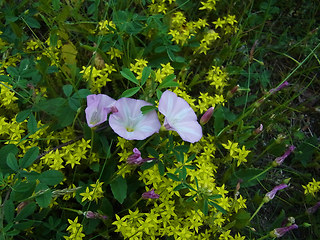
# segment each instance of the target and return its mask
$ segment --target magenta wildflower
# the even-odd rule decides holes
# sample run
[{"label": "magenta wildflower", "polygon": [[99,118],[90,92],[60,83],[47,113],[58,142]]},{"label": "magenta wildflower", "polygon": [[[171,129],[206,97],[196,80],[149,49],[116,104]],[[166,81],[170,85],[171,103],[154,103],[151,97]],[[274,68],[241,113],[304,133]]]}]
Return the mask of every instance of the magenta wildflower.
[{"label": "magenta wildflower", "polygon": [[164,127],[168,130],[172,130],[177,132],[183,140],[192,143],[197,142],[201,139],[202,135],[202,129],[200,125],[197,121],[197,116],[187,102],[183,99],[179,97],[174,93],[168,90],[162,94],[159,103],[159,110],[165,117],[164,123]]},{"label": "magenta wildflower", "polygon": [[87,95],[87,107],[85,110],[87,123],[90,128],[94,127],[106,121],[107,119],[108,114],[112,111],[112,107],[116,101],[108,96],[103,94],[93,95],[95,94],[91,95]]},{"label": "magenta wildflower", "polygon": [[273,230],[270,234],[272,237],[275,237],[280,238],[281,237],[289,231],[295,229],[299,228],[298,227],[298,225],[296,224],[292,224],[294,225],[286,226],[288,227],[277,228]]},{"label": "magenta wildflower", "polygon": [[158,199],[160,197],[158,193],[157,195],[154,191],[154,189],[151,190],[142,194],[142,198],[147,199]]},{"label": "magenta wildflower", "polygon": [[289,83],[286,81],[281,84],[276,88],[272,89],[269,91],[271,94],[276,92],[280,90],[285,87],[289,86]]},{"label": "magenta wildflower", "polygon": [[211,118],[213,114],[214,110],[214,107],[210,107],[203,115],[200,119],[200,124],[203,125],[207,123]]},{"label": "magenta wildflower", "polygon": [[134,154],[130,155],[127,159],[127,163],[130,164],[135,165],[139,165],[145,162],[150,161],[155,159],[153,158],[149,158],[143,159],[141,156],[141,152],[136,148],[133,149]]},{"label": "magenta wildflower", "polygon": [[274,198],[276,193],[278,193],[276,192],[287,187],[289,186],[285,184],[281,184],[273,188],[270,192],[266,193],[264,200],[266,202],[268,202]]},{"label": "magenta wildflower", "polygon": [[306,212],[308,214],[312,214],[316,212],[320,206],[320,201],[318,202],[313,206],[307,209]]},{"label": "magenta wildflower", "polygon": [[112,129],[120,136],[128,140],[142,140],[150,136],[156,132],[159,132],[161,125],[158,118],[155,109],[143,115],[140,108],[151,104],[145,101],[141,100],[137,100],[129,98],[122,98],[117,101],[114,105],[117,111],[110,115],[109,119],[109,123]]},{"label": "magenta wildflower", "polygon": [[281,165],[286,158],[292,153],[290,152],[293,152],[295,148],[295,146],[291,145],[281,157],[277,157],[274,161],[276,165]]}]

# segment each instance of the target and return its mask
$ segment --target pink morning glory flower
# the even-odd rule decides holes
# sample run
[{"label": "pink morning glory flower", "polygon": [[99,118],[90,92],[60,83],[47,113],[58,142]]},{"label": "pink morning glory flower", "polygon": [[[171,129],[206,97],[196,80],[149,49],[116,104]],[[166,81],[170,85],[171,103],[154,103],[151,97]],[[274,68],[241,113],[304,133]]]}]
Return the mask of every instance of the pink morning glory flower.
[{"label": "pink morning glory flower", "polygon": [[122,98],[117,100],[113,107],[118,111],[115,111],[110,115],[109,120],[109,124],[112,129],[120,136],[128,140],[142,140],[150,136],[156,132],[159,132],[161,125],[158,118],[155,109],[143,115],[140,108],[151,104],[145,101],[128,98]]},{"label": "pink morning glory flower", "polygon": [[93,94],[87,96],[87,107],[85,110],[87,123],[90,128],[94,127],[106,121],[107,119],[108,114],[112,111],[112,107],[116,101],[110,97],[106,95],[102,94],[98,94],[98,95]]},{"label": "pink morning glory flower", "polygon": [[168,90],[162,94],[160,99],[158,109],[165,117],[164,123],[164,127],[168,130],[172,130],[177,132],[183,140],[192,143],[196,142],[200,140],[202,136],[202,129],[200,125],[197,121],[197,117],[195,113],[189,105],[185,100],[179,97],[174,93]]}]

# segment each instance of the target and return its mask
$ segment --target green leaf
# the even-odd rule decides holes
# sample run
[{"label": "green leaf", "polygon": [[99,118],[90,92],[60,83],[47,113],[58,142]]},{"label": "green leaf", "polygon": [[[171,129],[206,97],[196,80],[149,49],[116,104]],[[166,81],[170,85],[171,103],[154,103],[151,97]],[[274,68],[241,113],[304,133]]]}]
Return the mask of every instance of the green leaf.
[{"label": "green leaf", "polygon": [[45,184],[40,182],[36,187],[35,191],[38,195],[40,191],[41,193],[37,198],[36,196],[36,201],[40,207],[44,208],[48,207],[51,201],[52,197],[52,193],[48,186]]},{"label": "green leaf", "polygon": [[263,170],[258,169],[254,168],[246,168],[248,169],[244,169],[234,172],[235,173],[231,176],[230,181],[231,186],[235,187],[240,179],[242,181],[241,186],[242,187],[250,187],[255,185],[259,183],[258,181],[262,181],[265,177],[266,176],[266,172],[263,173]]},{"label": "green leaf", "polygon": [[154,157],[157,158],[159,158],[159,154],[158,153],[155,149],[151,147],[147,147],[146,149],[148,153],[149,154]]},{"label": "green leaf", "polygon": [[63,179],[63,175],[60,171],[54,170],[48,170],[46,171],[41,173],[39,177],[40,182],[44,183],[50,186],[53,186],[59,184]]},{"label": "green leaf", "polygon": [[140,89],[140,87],[135,87],[128,89],[122,93],[121,97],[130,97],[137,93]]},{"label": "green leaf", "polygon": [[162,161],[158,161],[158,167],[159,173],[162,177],[164,175],[165,171],[165,167]]},{"label": "green leaf", "polygon": [[16,216],[15,221],[17,221],[17,222],[27,218],[29,216],[33,214],[36,208],[36,203],[32,202],[28,204],[23,208],[22,209],[18,215]]},{"label": "green leaf", "polygon": [[156,161],[151,161],[153,162],[147,162],[143,163],[143,164],[140,168],[141,170],[145,170],[150,168],[156,164]]},{"label": "green leaf", "polygon": [[171,173],[166,173],[167,177],[173,180],[174,181],[180,181],[180,179],[175,175]]},{"label": "green leaf", "polygon": [[141,82],[141,86],[143,86],[150,75],[151,73],[151,68],[149,67],[145,67],[142,72]]},{"label": "green leaf", "polygon": [[38,129],[37,126],[37,122],[33,114],[30,114],[29,119],[27,124],[28,132],[31,134],[35,133]]},{"label": "green leaf", "polygon": [[60,0],[52,0],[52,4],[54,11],[58,11],[60,8],[60,3],[61,5]]},{"label": "green leaf", "polygon": [[10,199],[8,199],[4,204],[3,209],[4,213],[4,217],[7,222],[7,223],[11,223],[12,222],[14,218],[15,208],[12,200]]},{"label": "green leaf", "polygon": [[172,75],[167,76],[161,83],[158,87],[158,89],[172,87],[177,87],[180,85],[177,82],[173,81],[176,77],[174,74],[170,74]]},{"label": "green leaf", "polygon": [[81,89],[73,95],[74,97],[83,99],[84,98],[85,98],[89,95],[91,94],[90,90],[86,89]]},{"label": "green leaf", "polygon": [[248,226],[250,217],[251,217],[250,213],[246,211],[243,209],[239,209],[239,210],[235,215],[234,217],[236,221],[235,228],[239,229],[246,228],[244,227]]},{"label": "green leaf", "polygon": [[40,28],[40,23],[34,18],[30,16],[29,16],[25,18],[26,23],[32,28]]},{"label": "green leaf", "polygon": [[157,88],[156,92],[158,100],[160,100],[161,96],[162,96],[162,92],[158,89]]},{"label": "green leaf", "polygon": [[227,211],[216,203],[212,201],[209,201],[209,205],[210,205],[216,208],[216,209],[224,214],[228,213],[227,212]]},{"label": "green leaf", "polygon": [[146,106],[141,107],[141,110],[142,114],[145,114],[155,109],[156,109],[158,108],[152,105],[148,105]]},{"label": "green leaf", "polygon": [[31,109],[27,109],[27,110],[22,111],[18,113],[16,117],[16,121],[19,123],[24,121],[31,113],[32,112]]},{"label": "green leaf", "polygon": [[187,188],[187,186],[183,183],[182,183],[178,185],[172,190],[176,191],[180,191],[179,190]]},{"label": "green leaf", "polygon": [[203,214],[207,216],[208,214],[208,200],[206,199],[204,199],[202,209]]},{"label": "green leaf", "polygon": [[137,85],[139,85],[139,82],[134,75],[130,70],[131,69],[125,68],[121,71],[120,70],[121,75],[125,78],[134,83]]},{"label": "green leaf", "polygon": [[27,168],[33,164],[33,163],[37,158],[39,154],[39,148],[37,147],[33,147],[29,149],[24,156],[19,162],[19,166],[22,168]]},{"label": "green leaf", "polygon": [[208,197],[210,200],[214,200],[217,199],[222,198],[222,195],[218,194],[213,194],[215,195],[212,195]]},{"label": "green leaf", "polygon": [[110,184],[113,195],[117,201],[121,204],[123,203],[125,198],[126,198],[127,192],[127,184],[125,179],[121,177],[118,177]]},{"label": "green leaf", "polygon": [[17,172],[19,168],[19,166],[16,158],[14,154],[13,153],[9,153],[7,157],[7,158],[6,162],[9,167],[14,171]]},{"label": "green leaf", "polygon": [[223,109],[221,108],[223,107],[220,107],[215,110],[213,115],[215,120],[214,121],[214,131],[215,135],[219,135],[218,134],[224,127],[224,122],[225,118]]},{"label": "green leaf", "polygon": [[69,97],[71,96],[73,88],[72,85],[68,84],[69,85],[64,85],[63,87],[63,91],[66,96]]}]

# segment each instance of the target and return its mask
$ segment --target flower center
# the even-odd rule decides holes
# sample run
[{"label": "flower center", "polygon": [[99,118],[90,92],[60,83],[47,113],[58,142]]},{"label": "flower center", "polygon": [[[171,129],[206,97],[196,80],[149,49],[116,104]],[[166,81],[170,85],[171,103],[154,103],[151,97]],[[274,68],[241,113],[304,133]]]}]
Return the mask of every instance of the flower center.
[{"label": "flower center", "polygon": [[134,130],[134,129],[130,127],[126,127],[126,130],[129,132],[133,132]]},{"label": "flower center", "polygon": [[99,122],[100,121],[100,117],[97,111],[95,111],[92,115],[90,120],[90,124],[94,125],[95,124]]}]

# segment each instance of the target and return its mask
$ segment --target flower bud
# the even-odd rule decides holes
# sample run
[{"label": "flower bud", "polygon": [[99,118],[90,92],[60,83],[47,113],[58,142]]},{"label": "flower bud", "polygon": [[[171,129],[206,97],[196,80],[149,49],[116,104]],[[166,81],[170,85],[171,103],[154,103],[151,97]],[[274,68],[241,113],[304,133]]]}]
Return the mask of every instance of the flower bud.
[{"label": "flower bud", "polygon": [[276,88],[270,90],[269,93],[273,94],[274,93],[280,90],[285,87],[289,86],[289,83],[286,81],[281,84]]},{"label": "flower bud", "polygon": [[292,153],[290,152],[293,152],[296,147],[292,145],[291,145],[281,157],[277,157],[274,161],[275,165],[277,166],[281,165],[286,158]]},{"label": "flower bud", "polygon": [[151,190],[142,194],[142,198],[145,199],[158,199],[160,197],[158,193],[157,195],[154,191],[154,189]]},{"label": "flower bud", "polygon": [[200,124],[203,125],[207,123],[211,118],[213,114],[214,110],[214,107],[210,107],[203,115],[200,120]]},{"label": "flower bud", "polygon": [[293,225],[281,228],[278,228],[274,229],[271,233],[270,231],[270,235],[271,237],[275,237],[280,238],[281,237],[286,233],[291,230],[299,228],[298,227],[298,225],[294,224]]},{"label": "flower bud", "polygon": [[269,192],[266,194],[263,200],[264,202],[268,202],[274,198],[276,193],[277,193],[277,191],[285,188],[289,186],[285,184],[281,184],[275,187]]}]

